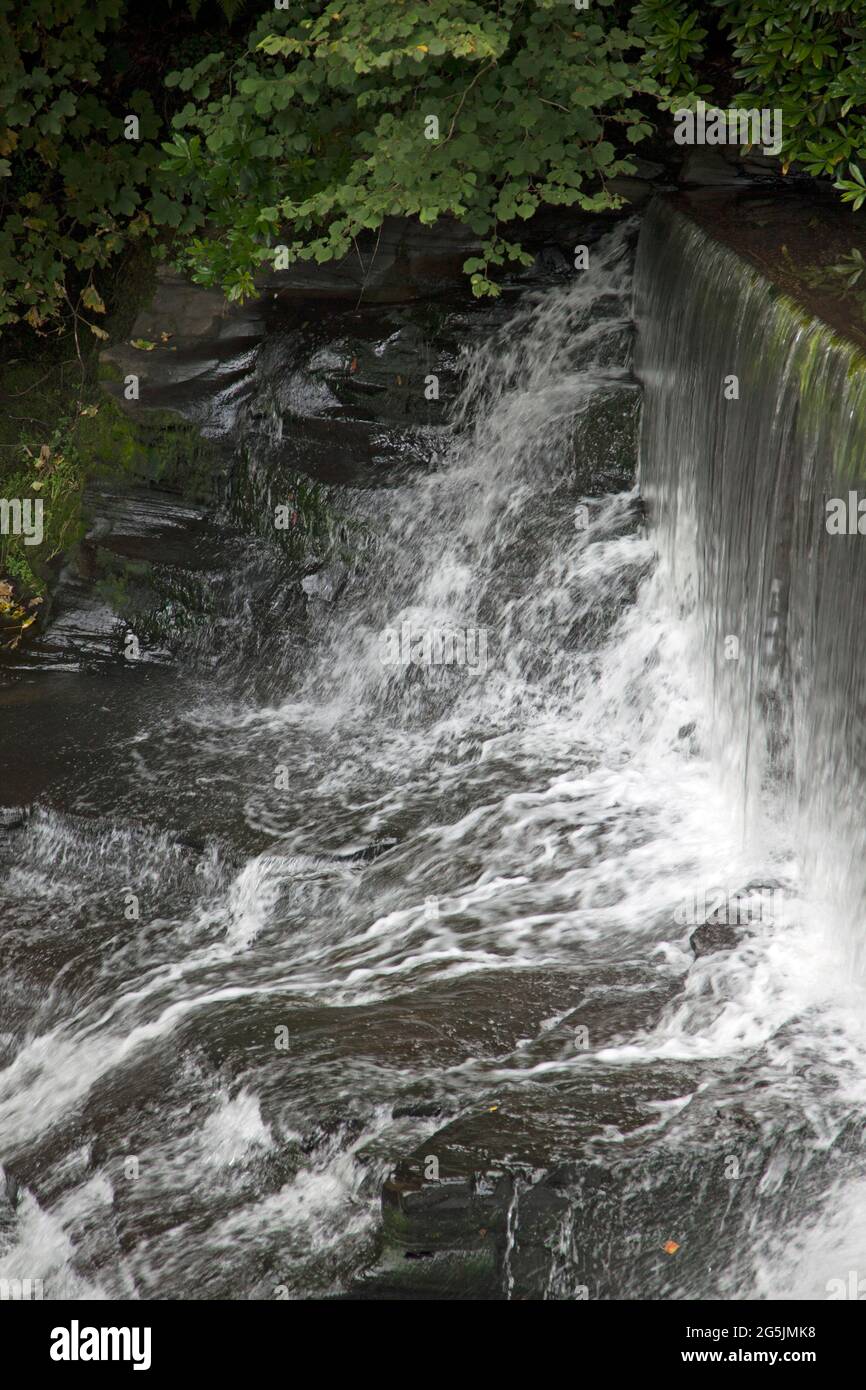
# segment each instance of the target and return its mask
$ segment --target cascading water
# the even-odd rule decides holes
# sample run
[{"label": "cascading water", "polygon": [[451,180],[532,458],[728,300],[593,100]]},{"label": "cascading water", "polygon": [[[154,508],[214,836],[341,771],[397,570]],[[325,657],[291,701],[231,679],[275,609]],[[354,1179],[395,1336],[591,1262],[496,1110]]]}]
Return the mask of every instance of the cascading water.
[{"label": "cascading water", "polygon": [[[766,280],[689,221],[661,204],[644,227],[637,310],[647,326],[642,342],[642,367],[648,383],[644,415],[642,483],[681,601],[689,589],[700,612],[709,689],[714,693],[718,762],[736,773],[728,787],[747,810],[757,810],[759,788],[770,774],[789,786],[791,810],[801,811],[795,841],[807,854],[808,876],[827,913],[837,916],[853,969],[862,969],[862,931],[866,894],[860,822],[864,771],[863,718],[866,672],[857,637],[866,588],[857,535],[828,535],[826,501],[855,490],[866,474],[862,453],[866,418],[866,365],[857,351],[772,289]],[[738,397],[724,388],[736,376]]]},{"label": "cascading water", "polygon": [[[210,630],[220,655],[262,621],[246,659],[207,669],[207,639],[175,677],[129,674],[121,719],[114,676],[93,677],[82,700],[108,712],[111,746],[65,768],[49,799],[4,834],[0,942],[4,975],[0,1140],[11,1192],[0,1220],[0,1277],[43,1278],[47,1297],[270,1298],[406,1289],[416,1280],[456,1296],[581,1297],[779,1296],[808,1278],[795,1254],[829,1200],[846,1201],[863,1168],[856,1117],[862,1071],[856,1018],[809,902],[784,797],[790,752],[768,765],[757,753],[775,665],[761,656],[779,547],[807,547],[806,531],[785,529],[777,482],[755,479],[750,543],[738,550],[750,456],[743,432],[727,442],[709,371],[765,372],[767,456],[781,461],[791,426],[769,371],[701,337],[700,306],[716,296],[736,329],[745,273],[659,213],[642,235],[638,300],[646,400],[641,464],[655,529],[645,532],[635,490],[595,495],[574,477],[575,440],[589,434],[603,475],[614,419],[632,419],[630,226],[593,247],[592,269],[561,289],[524,297],[504,327],[470,358],[448,446],[386,487],[345,487],[340,505],[367,540],[332,602],[267,590],[262,616],[243,594],[249,571],[227,572],[223,614]],[[721,884],[752,894],[769,883],[787,889],[774,919],[697,958],[678,910],[699,890]],[[465,1223],[446,1236],[420,1213],[379,1233],[381,1186],[403,1155],[409,1194],[470,1190]],[[742,686],[707,655],[722,628],[740,633]],[[803,743],[804,705],[795,698],[778,750]],[[754,294],[749,322],[781,343],[783,328]],[[738,754],[732,780],[713,738],[720,727]],[[807,613],[811,591],[788,586],[787,613]]]}]

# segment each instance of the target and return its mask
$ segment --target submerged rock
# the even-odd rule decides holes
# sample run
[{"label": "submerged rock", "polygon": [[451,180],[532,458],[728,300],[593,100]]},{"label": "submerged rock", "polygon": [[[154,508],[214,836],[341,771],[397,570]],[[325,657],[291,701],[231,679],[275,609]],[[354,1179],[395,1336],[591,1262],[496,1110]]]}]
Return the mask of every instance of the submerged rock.
[{"label": "submerged rock", "polygon": [[696,959],[717,952],[735,949],[742,938],[743,933],[740,927],[722,923],[706,922],[697,928],[690,937],[690,945]]},{"label": "submerged rock", "polygon": [[301,586],[304,592],[308,597],[322,600],[329,603],[334,601],[339,595],[345,586],[348,576],[348,568],[339,562],[326,566],[312,574],[305,576],[301,581]]},{"label": "submerged rock", "polygon": [[575,419],[573,437],[573,466],[576,483],[580,490],[595,496],[629,488],[633,484],[637,462],[640,409],[640,392],[635,383],[623,379],[590,396]]}]

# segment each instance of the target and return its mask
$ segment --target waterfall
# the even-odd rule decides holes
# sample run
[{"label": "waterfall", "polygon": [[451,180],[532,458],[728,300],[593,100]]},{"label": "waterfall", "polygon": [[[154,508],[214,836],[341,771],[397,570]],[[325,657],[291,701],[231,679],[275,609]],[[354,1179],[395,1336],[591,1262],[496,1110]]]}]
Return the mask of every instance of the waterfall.
[{"label": "waterfall", "polygon": [[672,585],[674,601],[696,612],[696,640],[713,706],[716,760],[724,770],[725,794],[739,801],[746,824],[759,805],[758,789],[774,781],[798,827],[795,836],[818,909],[845,937],[851,968],[863,969],[866,891],[861,828],[866,766],[866,660],[859,634],[866,593],[863,535],[827,533],[827,499],[848,499],[851,490],[866,498],[866,362],[861,353],[791,301],[732,251],[661,201],[644,223],[636,277],[636,309],[641,326],[638,371],[645,383],[641,453],[641,485]]},{"label": "waterfall", "polygon": [[[633,222],[592,242],[589,270],[484,312],[485,332],[461,361],[462,388],[438,434],[418,427],[390,473],[351,472],[336,491],[346,541],[328,579],[297,573],[273,539],[272,503],[286,499],[285,453],[306,437],[326,441],[345,424],[316,372],[344,356],[293,322],[261,352],[259,381],[237,423],[248,465],[242,505],[265,518],[251,537],[237,513],[207,622],[170,668],[70,674],[60,713],[65,741],[72,707],[83,749],[40,803],[9,817],[1,832],[0,1156],[11,1196],[0,1199],[0,1278],[44,1280],[46,1297],[262,1298],[389,1293],[468,1297],[713,1298],[808,1285],[810,1235],[830,1207],[838,1230],[863,1170],[858,1126],[866,1075],[861,999],[824,931],[819,870],[834,879],[834,909],[856,941],[858,769],[857,538],[824,534],[821,495],[855,474],[860,380],[849,352],[684,219],[659,206],[642,227],[636,265],[637,372],[633,372]],[[768,887],[781,893],[774,916],[707,931],[696,898],[720,886],[751,910]],[[379,308],[363,326],[379,353],[403,329]],[[648,518],[634,483],[639,376],[644,394],[639,476]],[[820,1280],[845,1275],[826,1250]],[[739,376],[739,400],[723,399],[729,375]]]}]

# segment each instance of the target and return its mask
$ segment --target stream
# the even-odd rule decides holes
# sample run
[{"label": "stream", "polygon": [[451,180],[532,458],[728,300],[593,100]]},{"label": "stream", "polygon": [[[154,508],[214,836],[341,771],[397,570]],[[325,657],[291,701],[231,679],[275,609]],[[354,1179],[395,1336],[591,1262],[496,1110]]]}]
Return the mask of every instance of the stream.
[{"label": "stream", "polygon": [[[786,695],[788,665],[764,654],[780,550],[812,555],[808,540],[785,524],[781,466],[793,448],[783,394],[798,370],[790,343],[725,445],[702,369],[748,373],[724,325],[706,342],[704,306],[728,302],[732,335],[746,310],[732,264],[650,214],[642,229],[629,220],[592,243],[589,270],[509,292],[497,308],[446,309],[448,400],[428,418],[366,424],[363,451],[328,387],[344,327],[275,323],[228,425],[228,446],[244,451],[246,488],[218,513],[156,496],[102,497],[98,506],[153,542],[200,597],[201,618],[175,641],[142,640],[143,660],[124,660],[113,621],[77,579],[58,600],[57,651],[6,669],[0,689],[4,741],[0,883],[0,1278],[42,1279],[47,1299],[270,1299],[411,1297],[596,1299],[821,1298],[863,1258],[866,1043],[856,919],[863,906],[855,838],[845,839],[860,783],[846,781],[833,704]],[[329,488],[340,519],[333,548],[317,571],[302,576],[268,531],[293,459]],[[784,594],[780,619],[818,634],[809,661],[851,692],[850,635],[841,571]],[[371,360],[397,350],[432,372],[418,320],[372,309],[364,320]],[[762,307],[739,345],[759,359]],[[742,637],[740,664],[718,654],[729,633]],[[745,481],[773,459],[760,495]],[[640,486],[633,477],[641,391]],[[815,429],[803,458],[823,457]]]}]

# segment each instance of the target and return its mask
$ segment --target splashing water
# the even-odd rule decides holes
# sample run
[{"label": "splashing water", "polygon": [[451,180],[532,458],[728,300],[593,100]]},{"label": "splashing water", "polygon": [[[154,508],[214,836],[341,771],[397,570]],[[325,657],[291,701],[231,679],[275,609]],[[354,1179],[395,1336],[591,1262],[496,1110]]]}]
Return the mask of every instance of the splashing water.
[{"label": "splashing water", "polygon": [[[725,342],[701,339],[701,311],[717,300],[739,316],[740,274],[685,234],[669,258],[695,269],[687,290],[674,286],[659,243],[671,230],[653,222],[643,233],[638,302],[646,399],[641,471],[654,516],[647,532],[633,485],[600,495],[575,474],[575,440],[589,433],[601,472],[616,421],[634,419],[630,224],[595,246],[591,269],[563,288],[523,297],[504,326],[470,357],[447,448],[387,488],[344,488],[343,504],[372,540],[332,604],[315,600],[313,637],[271,629],[255,649],[272,697],[254,699],[247,673],[229,665],[218,681],[194,669],[131,694],[109,772],[66,781],[64,810],[41,808],[4,842],[0,943],[5,971],[0,1143],[15,1189],[0,1219],[0,1270],[46,1280],[46,1296],[272,1298],[343,1292],[380,1260],[378,1193],[395,1160],[411,1150],[439,1153],[443,1124],[471,1169],[510,1164],[519,1175],[506,1208],[498,1296],[635,1297],[781,1295],[798,1277],[774,1255],[769,1233],[810,1221],[859,1155],[852,1119],[863,1093],[861,998],[828,942],[785,778],[758,744],[760,612],[773,586],[776,524],[742,542],[745,475],[775,497],[746,430],[736,446],[737,473],[718,485],[742,501],[728,511],[707,494],[705,440],[718,437],[699,384]],[[721,884],[729,892],[775,885],[773,921],[750,923],[719,951],[695,956],[681,905]],[[714,636],[732,624],[720,594],[753,638],[746,695],[712,656]],[[557,1219],[528,1263],[534,1199],[558,1164]],[[771,456],[781,460],[789,427],[777,402]],[[478,1113],[505,1115],[499,1140],[473,1129]],[[779,328],[748,300],[751,330]],[[249,622],[249,606],[233,597],[226,622]],[[675,1264],[658,1253],[669,1235],[682,1245]],[[130,891],[139,916],[123,916]]]}]

